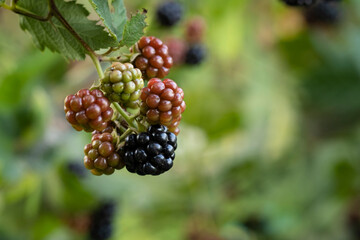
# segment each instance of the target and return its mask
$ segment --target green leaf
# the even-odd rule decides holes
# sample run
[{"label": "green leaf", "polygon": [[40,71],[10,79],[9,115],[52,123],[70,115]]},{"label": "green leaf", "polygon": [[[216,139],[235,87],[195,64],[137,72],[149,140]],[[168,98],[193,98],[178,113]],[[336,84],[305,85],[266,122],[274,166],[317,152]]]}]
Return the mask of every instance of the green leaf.
[{"label": "green leaf", "polygon": [[[51,51],[61,53],[66,58],[71,60],[74,59],[79,60],[85,58],[87,51],[75,36],[69,32],[57,18],[53,16],[49,21],[44,22],[22,16],[20,24],[23,30],[27,31],[31,34],[36,46],[42,50],[48,47]],[[94,21],[89,20],[87,17],[89,13],[83,6],[72,1],[67,2],[60,0],[55,0],[56,6],[63,17],[84,42],[88,44],[94,51],[103,48],[107,48],[112,46],[116,46],[116,43],[106,31]],[[47,0],[20,0],[18,3],[20,7],[24,8],[37,15],[45,17],[48,13],[48,7]]]},{"label": "green leaf", "polygon": [[94,9],[102,20],[104,25],[108,30],[112,37],[119,42],[122,38],[123,30],[127,20],[126,13],[126,9],[124,5],[123,0],[112,0],[111,2],[111,6],[114,10],[113,12],[111,11],[108,0],[89,0]]},{"label": "green leaf", "polygon": [[129,47],[135,44],[144,34],[144,30],[147,25],[145,21],[146,17],[146,11],[145,9],[142,13],[138,12],[135,16],[132,16],[130,20],[128,20],[125,26],[124,32],[123,34],[123,38],[121,42],[121,45]]},{"label": "green leaf", "polygon": [[[5,1],[6,0],[0,0],[0,4],[3,4]],[[1,7],[1,6],[0,5],[0,7]]]}]

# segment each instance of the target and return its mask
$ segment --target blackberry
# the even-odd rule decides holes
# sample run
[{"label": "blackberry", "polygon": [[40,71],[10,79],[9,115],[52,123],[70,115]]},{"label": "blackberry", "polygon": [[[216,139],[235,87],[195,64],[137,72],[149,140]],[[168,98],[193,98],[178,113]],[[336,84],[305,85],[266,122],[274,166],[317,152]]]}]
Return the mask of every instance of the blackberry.
[{"label": "blackberry", "polygon": [[90,132],[94,130],[102,131],[107,127],[109,120],[111,120],[113,114],[113,110],[110,106],[110,103],[100,90],[94,89],[96,90],[81,89],[74,95],[70,95],[65,98],[64,105],[64,110],[66,114],[66,118],[73,128],[79,131],[84,130],[87,132]]},{"label": "blackberry", "polygon": [[316,0],[282,0],[284,3],[290,6],[310,6],[316,3],[318,1]]},{"label": "blackberry", "polygon": [[205,59],[206,51],[203,45],[199,44],[195,44],[195,45],[190,46],[186,54],[185,62],[189,65],[197,65],[199,64]]},{"label": "blackberry", "polygon": [[174,2],[165,2],[158,7],[157,12],[157,19],[162,26],[170,27],[178,23],[181,19],[183,14],[183,10],[182,6],[178,3]]},{"label": "blackberry", "polygon": [[334,24],[338,23],[341,17],[341,10],[337,2],[333,1],[334,2],[328,1],[326,2],[320,2],[312,7],[306,10],[304,14],[305,14],[305,18],[307,23],[311,25],[314,24]]},{"label": "blackberry", "polygon": [[84,148],[85,157],[84,158],[84,164],[87,169],[91,170],[91,173],[99,176],[103,174],[110,175],[114,173],[115,169],[120,169],[124,167],[124,164],[120,156],[116,151],[116,147],[114,143],[115,141],[113,137],[110,132],[104,132],[100,133],[98,132],[94,132],[92,137],[91,144],[87,144]]},{"label": "blackberry", "polygon": [[144,87],[144,82],[142,78],[142,74],[140,70],[136,68],[134,68],[132,64],[128,63],[123,64],[118,62],[112,64],[110,68],[106,69],[105,73],[105,77],[101,81],[101,89],[103,90],[110,101],[119,103],[126,107],[136,108],[138,106],[140,94],[141,89]]},{"label": "blackberry", "polygon": [[69,162],[66,166],[67,170],[74,175],[79,178],[83,178],[87,175],[86,174],[84,167],[83,168],[82,164],[75,162]]},{"label": "blackberry", "polygon": [[180,122],[182,114],[186,107],[185,101],[183,100],[184,96],[184,92],[175,82],[170,79],[166,79],[163,81],[157,78],[154,78],[149,80],[147,87],[143,88],[140,97],[142,101],[141,108],[141,113],[146,117],[147,121],[151,124],[160,124],[164,125],[168,127],[170,131],[178,135],[179,131],[178,126]]},{"label": "blackberry", "polygon": [[89,236],[91,240],[105,240],[110,238],[112,234],[114,217],[115,217],[116,207],[115,203],[108,201],[110,202],[105,202],[100,205],[97,209],[95,209],[91,216],[91,220],[89,232]]},{"label": "blackberry", "polygon": [[124,147],[121,150],[126,167],[129,172],[136,173],[140,175],[158,175],[167,171],[172,167],[175,156],[175,151],[177,147],[177,138],[175,134],[167,130],[166,126],[160,125],[153,125],[148,128],[147,132],[143,132],[139,134],[134,134],[130,135],[126,138]]},{"label": "blackberry", "polygon": [[167,38],[166,45],[168,46],[169,50],[169,54],[173,59],[173,61],[174,65],[179,65],[183,64],[185,60],[185,56],[187,48],[185,41],[181,39],[175,38],[169,38],[168,40]]},{"label": "blackberry", "polygon": [[189,43],[193,44],[202,42],[203,40],[206,28],[206,24],[204,19],[202,17],[198,16],[189,20],[186,25],[186,39]]},{"label": "blackberry", "polygon": [[136,58],[134,63],[137,69],[138,67],[142,72],[144,77],[148,79],[155,77],[162,78],[168,75],[169,71],[173,64],[173,60],[169,53],[168,46],[166,45],[159,39],[151,36],[152,37],[142,37],[137,44],[141,55]]}]

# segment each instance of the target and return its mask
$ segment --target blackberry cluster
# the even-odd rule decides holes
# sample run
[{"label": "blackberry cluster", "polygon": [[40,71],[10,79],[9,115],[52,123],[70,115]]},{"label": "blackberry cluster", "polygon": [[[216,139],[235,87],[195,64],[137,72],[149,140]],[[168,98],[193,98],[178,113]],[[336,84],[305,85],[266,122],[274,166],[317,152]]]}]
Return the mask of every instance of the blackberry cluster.
[{"label": "blackberry cluster", "polygon": [[121,63],[117,62],[112,64],[110,68],[105,71],[105,77],[101,81],[101,88],[109,99],[111,101],[120,103],[126,107],[136,108],[138,106],[141,89],[144,87],[144,82],[142,78],[142,74],[140,70],[136,68],[134,68],[132,64],[128,63]]},{"label": "blackberry cluster", "polygon": [[206,52],[206,50],[204,46],[200,44],[196,44],[191,46],[190,46],[187,52],[186,53],[185,62],[189,65],[197,65],[201,63],[205,58]]},{"label": "blackberry cluster", "polygon": [[281,0],[285,3],[290,6],[310,6],[316,3],[318,1],[316,0]]},{"label": "blackberry cluster", "polygon": [[162,78],[168,75],[169,71],[173,64],[173,60],[169,53],[167,45],[163,44],[163,43],[160,39],[150,36],[152,37],[142,37],[137,44],[141,55],[135,59],[135,66],[141,70],[143,74],[143,76],[149,79],[155,77]]},{"label": "blackberry cluster", "polygon": [[91,240],[105,240],[110,238],[112,234],[113,230],[113,223],[116,210],[116,205],[112,202],[106,202],[104,203],[103,203],[92,213],[90,227],[89,232],[89,236]]},{"label": "blackberry cluster", "polygon": [[130,135],[126,138],[124,147],[121,149],[127,170],[132,173],[136,173],[140,175],[158,175],[167,171],[172,167],[175,156],[175,151],[177,147],[177,138],[174,133],[167,131],[166,127],[162,125],[153,125],[148,128],[147,132],[144,132],[137,135],[135,134]]},{"label": "blackberry cluster", "polygon": [[84,158],[84,164],[87,169],[91,170],[92,174],[99,176],[103,174],[110,175],[117,169],[118,170],[124,167],[124,164],[120,156],[116,151],[116,147],[114,143],[114,139],[110,131],[102,132],[103,133],[94,132],[91,140],[91,144],[87,144],[84,148],[85,157]]},{"label": "blackberry cluster", "polygon": [[338,23],[341,17],[341,10],[337,2],[328,0],[327,1],[321,2],[306,10],[304,14],[305,14],[305,18],[307,23],[310,24],[334,24]]},{"label": "blackberry cluster", "polygon": [[157,78],[154,78],[149,80],[147,87],[143,88],[140,98],[142,99],[141,112],[146,117],[147,121],[151,124],[161,124],[169,128],[169,130],[177,135],[180,131],[178,127],[181,119],[181,115],[186,107],[185,101],[183,100],[184,96],[184,92],[175,82],[170,79],[166,79],[163,81]]},{"label": "blackberry cluster", "polygon": [[174,2],[165,2],[158,7],[157,12],[157,18],[159,22],[162,26],[170,27],[178,23],[181,19],[183,14],[183,10],[182,6],[178,3]]},{"label": "blackberry cluster", "polygon": [[71,125],[78,131],[85,130],[86,132],[90,132],[94,130],[102,131],[107,127],[109,119],[111,120],[113,113],[113,111],[107,98],[106,99],[101,91],[96,89],[91,91],[87,89],[81,89],[74,95],[70,95],[65,98],[64,105],[64,110],[66,114],[66,118]]}]

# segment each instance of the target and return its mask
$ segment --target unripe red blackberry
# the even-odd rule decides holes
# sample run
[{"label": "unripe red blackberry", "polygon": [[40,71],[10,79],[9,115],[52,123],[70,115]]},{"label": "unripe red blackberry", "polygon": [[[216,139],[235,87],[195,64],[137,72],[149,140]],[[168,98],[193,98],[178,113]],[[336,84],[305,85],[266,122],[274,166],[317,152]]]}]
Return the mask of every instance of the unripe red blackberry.
[{"label": "unripe red blackberry", "polygon": [[114,139],[112,135],[109,131],[101,133],[94,132],[91,140],[91,144],[87,144],[84,148],[85,157],[84,158],[84,164],[87,169],[91,170],[92,174],[97,175],[101,175],[103,174],[110,175],[114,173],[115,169],[120,169],[124,167],[124,164],[120,156],[116,151],[116,147]]},{"label": "unripe red blackberry", "polygon": [[166,40],[166,45],[168,46],[169,50],[169,54],[173,59],[174,65],[180,65],[184,63],[185,59],[186,52],[187,50],[187,46],[184,40],[177,38],[170,38]]},{"label": "unripe red blackberry", "polygon": [[175,156],[175,151],[177,147],[177,138],[175,134],[168,131],[166,127],[161,125],[152,125],[147,130],[147,132],[143,132],[139,134],[134,134],[130,135],[126,138],[124,147],[120,150],[126,166],[126,169],[130,172],[139,174],[140,175],[158,175],[168,170],[172,167]]},{"label": "unripe red blackberry", "polygon": [[141,107],[141,113],[146,117],[147,121],[151,124],[161,124],[168,127],[169,130],[177,135],[179,132],[178,126],[181,119],[181,115],[186,107],[184,99],[184,92],[175,82],[170,79],[166,79],[163,81],[157,78],[154,78],[149,80],[147,87],[143,88],[141,94],[141,98],[142,102]]},{"label": "unripe red blackberry", "polygon": [[94,89],[96,90],[81,89],[74,95],[70,95],[65,98],[64,105],[64,110],[66,114],[66,118],[73,128],[79,131],[84,130],[88,132],[95,130],[101,131],[105,129],[108,125],[108,121],[112,119],[113,111],[111,107],[110,108],[110,103],[100,90]]},{"label": "unripe red blackberry", "polygon": [[144,78],[150,79],[155,77],[162,78],[168,75],[169,71],[173,64],[173,60],[169,53],[168,46],[166,45],[159,39],[151,36],[152,37],[142,37],[137,44],[141,55],[136,58],[134,62],[135,66],[141,70]]},{"label": "unripe red blackberry", "polygon": [[101,88],[105,93],[111,102],[117,102],[126,107],[136,108],[138,106],[141,89],[144,87],[144,82],[142,78],[142,73],[138,68],[134,68],[132,64],[128,63],[122,64],[124,63],[114,62],[105,72],[105,77],[101,81]]},{"label": "unripe red blackberry", "polygon": [[193,44],[202,42],[205,34],[206,27],[206,23],[204,19],[202,17],[198,16],[189,20],[186,25],[186,39],[189,43]]}]

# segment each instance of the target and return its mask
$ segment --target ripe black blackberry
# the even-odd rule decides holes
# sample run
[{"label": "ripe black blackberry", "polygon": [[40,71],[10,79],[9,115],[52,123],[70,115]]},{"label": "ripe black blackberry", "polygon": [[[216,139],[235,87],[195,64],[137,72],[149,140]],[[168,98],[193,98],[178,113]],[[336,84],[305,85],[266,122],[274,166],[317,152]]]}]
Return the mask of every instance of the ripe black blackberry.
[{"label": "ripe black blackberry", "polygon": [[64,105],[64,110],[66,114],[66,118],[73,128],[79,131],[84,130],[87,132],[90,132],[94,130],[102,131],[108,126],[108,122],[111,120],[113,113],[110,103],[100,90],[94,89],[96,90],[81,89],[74,95],[70,95],[65,98]]},{"label": "ripe black blackberry", "polygon": [[83,165],[81,163],[73,162],[69,162],[66,166],[67,170],[74,175],[79,178],[84,178],[86,175],[86,169],[84,169]]},{"label": "ripe black blackberry", "polygon": [[169,132],[170,131],[178,135],[180,131],[178,127],[183,113],[186,108],[186,105],[184,99],[184,93],[182,89],[178,87],[176,83],[170,79],[166,79],[163,81],[157,78],[153,78],[148,81],[147,87],[143,88],[140,97],[142,101],[141,108],[141,114],[146,117],[147,122],[153,125],[156,124],[161,124],[169,128]]},{"label": "ripe black blackberry", "polygon": [[190,46],[186,53],[185,62],[189,65],[197,65],[201,63],[205,58],[206,54],[206,50],[204,46],[200,44],[197,44]]},{"label": "ripe black blackberry", "polygon": [[163,43],[160,39],[155,37],[152,36],[148,37],[142,37],[137,44],[139,50],[141,55],[136,58],[133,64],[142,71],[144,78],[148,79],[156,77],[161,78],[165,77],[169,72],[173,64],[173,59],[169,54],[169,50],[167,45]]},{"label": "ripe black blackberry", "polygon": [[320,2],[312,7],[306,10],[304,14],[305,14],[305,18],[307,23],[311,25],[318,24],[334,24],[338,23],[341,17],[341,9],[338,2],[332,1],[334,2],[328,1],[326,2]]},{"label": "ripe black blackberry", "polygon": [[162,26],[170,27],[176,24],[181,20],[183,13],[183,8],[181,4],[174,2],[165,2],[158,7],[157,12],[157,19]]},{"label": "ripe black blackberry", "polygon": [[84,149],[85,156],[84,159],[84,164],[87,169],[91,170],[91,173],[99,176],[103,174],[110,175],[116,170],[123,169],[124,165],[123,161],[120,156],[116,151],[115,140],[109,132],[105,132],[101,133],[97,132],[94,132],[92,137],[91,144],[87,144]]},{"label": "ripe black blackberry", "polygon": [[136,68],[134,68],[132,64],[128,63],[122,64],[124,63],[114,62],[105,72],[105,77],[101,81],[101,88],[105,93],[109,100],[113,102],[117,102],[126,107],[136,108],[138,106],[141,90],[144,86],[144,82],[142,78],[142,74],[140,70]]},{"label": "ripe black blackberry", "polygon": [[105,240],[110,238],[112,234],[113,230],[113,223],[116,210],[116,206],[114,202],[104,202],[92,213],[90,227],[89,232],[89,236],[91,240]]},{"label": "ripe black blackberry", "polygon": [[120,150],[124,160],[126,167],[129,172],[136,173],[140,175],[158,175],[167,171],[172,167],[175,156],[175,151],[177,147],[177,138],[175,134],[167,130],[166,126],[160,125],[153,125],[148,128],[147,132],[143,132],[139,134],[135,134],[129,135],[126,139],[124,147]]},{"label": "ripe black blackberry", "polygon": [[281,0],[285,3],[290,6],[310,6],[316,3],[319,0]]}]

